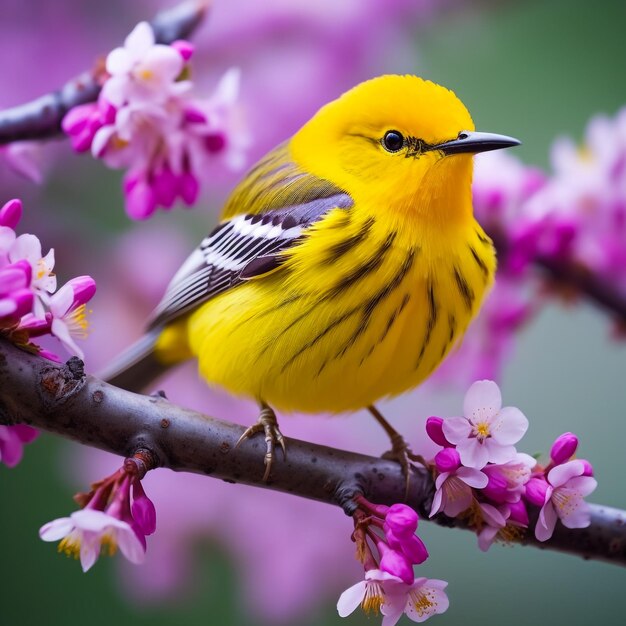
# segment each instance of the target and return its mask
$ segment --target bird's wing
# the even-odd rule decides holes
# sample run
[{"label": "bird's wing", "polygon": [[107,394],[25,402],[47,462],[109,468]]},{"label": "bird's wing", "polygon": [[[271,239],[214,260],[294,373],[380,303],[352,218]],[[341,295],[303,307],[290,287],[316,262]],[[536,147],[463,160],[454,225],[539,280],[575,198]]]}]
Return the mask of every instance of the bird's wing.
[{"label": "bird's wing", "polygon": [[284,159],[275,158],[281,146],[257,165],[235,191],[223,212],[226,217],[210,235],[206,237],[188,258],[171,281],[162,300],[150,318],[149,328],[154,328],[172,321],[213,297],[245,281],[265,274],[278,268],[284,257],[281,253],[305,237],[308,227],[333,209],[346,209],[353,205],[349,195],[329,182],[299,171],[296,166]]}]

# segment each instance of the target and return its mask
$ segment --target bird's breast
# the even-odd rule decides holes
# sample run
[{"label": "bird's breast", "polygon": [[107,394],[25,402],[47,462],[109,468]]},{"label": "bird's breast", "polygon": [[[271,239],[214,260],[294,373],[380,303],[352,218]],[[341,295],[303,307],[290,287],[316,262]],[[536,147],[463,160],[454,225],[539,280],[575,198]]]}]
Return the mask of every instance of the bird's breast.
[{"label": "bird's breast", "polygon": [[492,244],[473,223],[467,230],[443,241],[413,238],[393,228],[382,229],[375,218],[359,220],[349,214],[337,217],[338,222],[320,226],[291,251],[282,269],[267,277],[245,284],[206,303],[190,320],[190,343],[200,360],[200,370],[209,381],[266,402],[278,409],[311,412],[357,410],[385,396],[398,394],[417,385],[434,370],[462,334],[479,307],[492,278],[494,265]]}]

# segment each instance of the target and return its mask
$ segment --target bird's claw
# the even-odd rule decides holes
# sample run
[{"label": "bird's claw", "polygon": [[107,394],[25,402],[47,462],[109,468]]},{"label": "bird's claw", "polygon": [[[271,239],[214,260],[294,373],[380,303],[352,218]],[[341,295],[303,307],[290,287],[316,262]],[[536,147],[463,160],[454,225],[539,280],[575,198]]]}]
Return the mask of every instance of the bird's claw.
[{"label": "bird's claw", "polygon": [[266,448],[266,453],[264,458],[265,472],[262,481],[267,482],[269,478],[275,457],[275,446],[277,443],[281,446],[283,454],[283,458],[287,459],[285,440],[280,430],[276,416],[273,410],[268,407],[264,407],[261,412],[257,421],[254,425],[248,427],[240,437],[235,445],[236,449],[245,439],[249,439],[259,432],[263,432],[265,436]]},{"label": "bird's claw", "polygon": [[405,477],[405,502],[408,498],[410,483],[410,474],[411,462],[416,462],[426,467],[426,461],[421,455],[413,453],[404,439],[398,432],[390,436],[392,446],[391,450],[385,452],[382,456],[383,459],[395,461],[400,464],[403,476]]}]

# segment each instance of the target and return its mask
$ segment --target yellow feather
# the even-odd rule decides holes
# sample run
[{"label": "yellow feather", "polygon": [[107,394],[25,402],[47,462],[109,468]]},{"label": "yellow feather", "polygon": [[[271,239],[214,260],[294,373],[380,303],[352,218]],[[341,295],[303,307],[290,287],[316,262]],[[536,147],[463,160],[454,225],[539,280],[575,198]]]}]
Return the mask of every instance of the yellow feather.
[{"label": "yellow feather", "polygon": [[[278,268],[217,295],[168,328],[160,337],[156,353],[168,363],[191,352],[198,358],[200,373],[207,381],[281,410],[342,412],[366,407],[380,398],[404,392],[428,377],[463,335],[493,281],[496,263],[493,246],[473,217],[471,201],[472,154],[447,155],[436,149],[419,151],[420,146],[436,146],[474,128],[469,113],[451,91],[413,76],[386,76],[363,83],[323,108],[291,139],[264,157],[237,187],[225,207],[222,218],[266,212],[274,207],[299,204],[335,191],[347,192],[354,202],[350,209],[335,208],[309,227],[300,241],[282,253],[283,262]],[[389,129],[416,140],[405,152],[391,153],[380,141]]]}]

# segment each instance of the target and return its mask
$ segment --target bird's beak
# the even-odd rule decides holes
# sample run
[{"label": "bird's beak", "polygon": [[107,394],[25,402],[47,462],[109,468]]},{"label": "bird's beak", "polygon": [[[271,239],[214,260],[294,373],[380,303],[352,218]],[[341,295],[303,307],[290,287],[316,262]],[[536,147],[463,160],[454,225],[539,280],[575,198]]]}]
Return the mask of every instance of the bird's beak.
[{"label": "bird's beak", "polygon": [[462,131],[456,139],[442,143],[433,146],[432,149],[442,151],[445,155],[449,155],[463,153],[478,153],[516,146],[522,143],[518,140],[508,136],[491,133],[467,131]]}]

